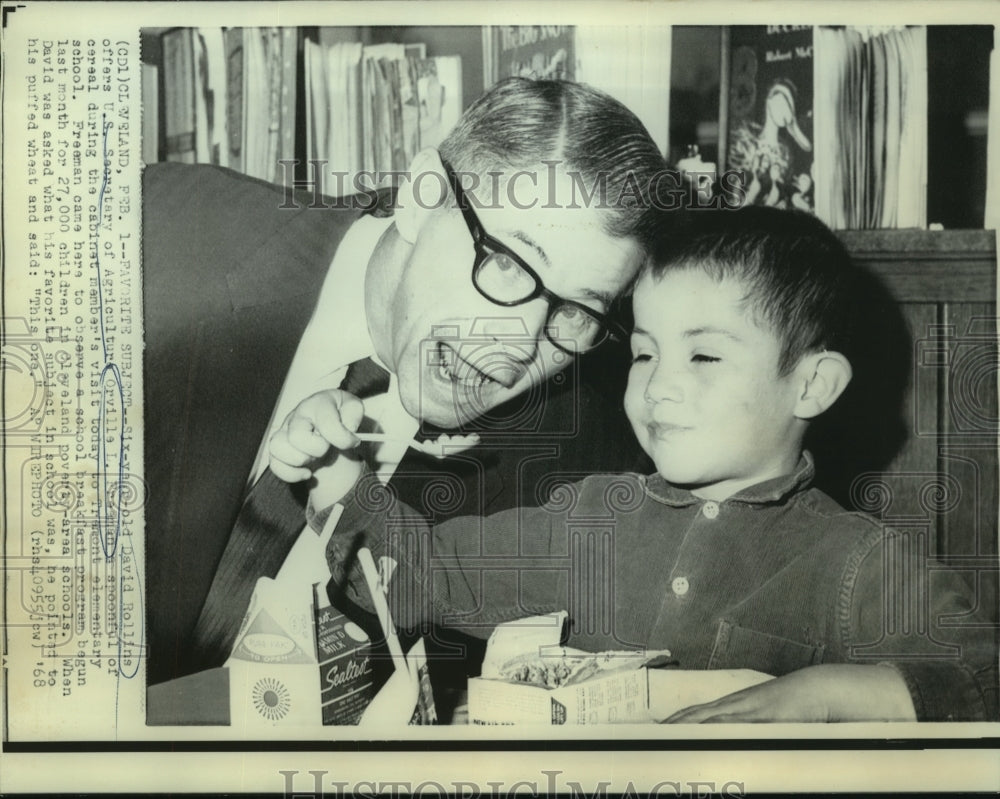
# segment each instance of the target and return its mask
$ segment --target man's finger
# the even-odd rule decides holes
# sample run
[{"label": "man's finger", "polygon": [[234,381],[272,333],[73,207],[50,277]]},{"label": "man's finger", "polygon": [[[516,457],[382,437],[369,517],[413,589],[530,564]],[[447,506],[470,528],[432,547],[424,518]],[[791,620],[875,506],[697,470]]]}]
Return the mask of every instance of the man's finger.
[{"label": "man's finger", "polygon": [[270,465],[271,471],[280,479],[289,483],[297,483],[308,479],[313,475],[310,469],[302,467],[296,467],[272,458]]},{"label": "man's finger", "polygon": [[[363,401],[352,394],[342,390],[335,393],[339,395],[337,408],[341,425],[351,433],[350,443],[343,448],[356,446],[358,442],[357,438],[353,435],[360,425],[364,417],[365,409]],[[325,421],[323,418],[317,421]]]},{"label": "man's finger", "polygon": [[339,449],[349,449],[355,447],[359,442],[354,433],[363,418],[364,407],[361,401],[349,393],[342,392],[331,392],[324,402],[319,403],[311,409],[313,422],[320,435],[333,446]]},{"label": "man's finger", "polygon": [[318,429],[314,421],[306,416],[300,415],[295,415],[288,420],[286,436],[289,445],[314,459],[321,457],[329,450],[331,444]]},{"label": "man's finger", "polygon": [[279,431],[272,439],[269,445],[269,453],[271,462],[278,461],[294,468],[306,466],[314,461],[328,450],[329,445],[322,441],[323,448],[319,455],[314,455],[304,451],[290,441],[286,431]]}]

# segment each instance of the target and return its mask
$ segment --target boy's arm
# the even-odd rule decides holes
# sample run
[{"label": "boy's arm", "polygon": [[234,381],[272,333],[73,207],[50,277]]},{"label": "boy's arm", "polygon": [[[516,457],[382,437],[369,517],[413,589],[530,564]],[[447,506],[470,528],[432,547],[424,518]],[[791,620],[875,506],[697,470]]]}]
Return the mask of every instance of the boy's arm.
[{"label": "boy's arm", "polygon": [[900,675],[889,666],[830,663],[807,667],[704,704],[693,706],[679,711],[664,721],[671,723],[821,722],[898,721],[915,721],[916,715],[906,684]]},{"label": "boy's arm", "polygon": [[961,573],[938,562],[917,557],[923,539],[906,540],[906,532],[888,531],[862,564],[852,594],[849,634],[854,654],[893,668],[907,688],[919,721],[991,721],[1000,719],[998,704],[998,626],[995,609],[988,606],[985,598],[996,595],[988,585],[996,580],[996,572],[981,572],[970,586]]},{"label": "boy's arm", "polygon": [[[397,628],[410,629],[427,622],[443,623],[480,637],[487,637],[497,623],[557,609],[555,582],[540,578],[531,568],[531,558],[520,553],[547,554],[551,540],[551,513],[539,508],[514,508],[486,517],[455,517],[436,525],[395,497],[391,486],[385,486],[367,469],[344,501],[344,509],[327,549],[334,595],[339,594],[368,611],[375,610],[356,552],[362,547],[370,549],[376,562],[388,557],[394,566],[389,584],[389,605]],[[312,525],[321,525],[325,514],[319,514]]]}]

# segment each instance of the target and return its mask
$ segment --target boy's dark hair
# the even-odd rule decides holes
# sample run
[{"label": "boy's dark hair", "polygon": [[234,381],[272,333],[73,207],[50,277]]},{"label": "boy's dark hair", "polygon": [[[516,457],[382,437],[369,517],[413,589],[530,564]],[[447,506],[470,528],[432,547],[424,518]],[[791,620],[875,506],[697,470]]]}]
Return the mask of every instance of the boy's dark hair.
[{"label": "boy's dark hair", "polygon": [[851,347],[852,309],[857,284],[855,268],[847,251],[830,229],[810,214],[798,211],[751,206],[735,210],[704,210],[687,212],[681,220],[675,212],[656,242],[646,269],[656,278],[674,269],[699,268],[720,281],[724,278],[739,280],[747,287],[746,302],[757,323],[774,330],[782,343],[777,370],[781,376],[787,375],[805,354],[825,349],[836,350],[852,361]]}]

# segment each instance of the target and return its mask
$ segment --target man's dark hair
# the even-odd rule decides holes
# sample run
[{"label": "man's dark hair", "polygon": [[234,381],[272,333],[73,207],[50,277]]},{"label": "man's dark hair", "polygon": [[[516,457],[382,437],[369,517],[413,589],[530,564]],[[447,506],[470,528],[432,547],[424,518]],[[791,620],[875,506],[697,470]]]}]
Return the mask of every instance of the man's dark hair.
[{"label": "man's dark hair", "polygon": [[826,349],[838,351],[852,361],[852,320],[858,282],[856,268],[843,245],[827,226],[812,215],[798,211],[752,206],[736,210],[694,210],[679,218],[675,212],[654,245],[647,268],[655,278],[675,269],[697,268],[719,280],[726,278],[738,280],[747,288],[745,302],[757,323],[774,331],[780,340],[779,375],[787,375],[805,354]]},{"label": "man's dark hair", "polygon": [[651,236],[649,189],[653,177],[665,169],[665,160],[639,119],[620,102],[587,85],[565,81],[512,78],[500,82],[474,102],[438,148],[443,159],[458,171],[485,176],[493,171],[505,174],[540,166],[543,161],[557,161],[564,170],[576,172],[588,192],[601,185],[593,201],[606,200],[607,209],[603,214],[605,232],[617,238],[632,237],[647,247]]}]

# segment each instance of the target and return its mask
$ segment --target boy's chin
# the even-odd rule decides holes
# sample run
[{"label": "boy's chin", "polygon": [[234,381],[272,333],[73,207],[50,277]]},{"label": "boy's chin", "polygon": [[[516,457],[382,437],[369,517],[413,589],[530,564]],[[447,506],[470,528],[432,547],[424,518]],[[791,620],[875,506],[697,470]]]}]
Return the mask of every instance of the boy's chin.
[{"label": "boy's chin", "polygon": [[671,483],[684,484],[697,480],[705,475],[704,465],[698,462],[696,454],[685,448],[650,447],[646,445],[645,451],[657,472],[663,479]]},{"label": "boy's chin", "polygon": [[665,481],[678,488],[700,493],[706,490],[711,490],[715,485],[726,482],[726,478],[708,469],[701,468],[689,458],[686,463],[671,459],[669,462],[654,459],[654,465],[658,473]]},{"label": "boy's chin", "polygon": [[687,473],[675,472],[664,473],[658,470],[661,477],[674,488],[690,492],[697,498],[701,500],[713,500],[720,502],[727,498],[733,491],[727,490],[725,481],[711,480]]},{"label": "boy's chin", "polygon": [[673,464],[665,465],[654,461],[657,472],[664,480],[680,488],[693,489],[705,486],[713,482],[698,471],[682,465]]}]

